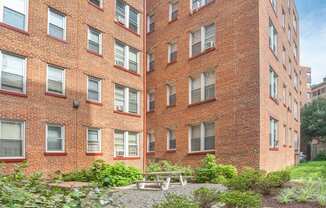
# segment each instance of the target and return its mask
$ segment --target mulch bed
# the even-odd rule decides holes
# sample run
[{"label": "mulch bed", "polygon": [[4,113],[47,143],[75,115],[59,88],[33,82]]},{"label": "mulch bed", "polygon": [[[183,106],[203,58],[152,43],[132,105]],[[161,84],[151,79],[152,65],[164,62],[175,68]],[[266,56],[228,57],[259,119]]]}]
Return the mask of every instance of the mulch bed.
[{"label": "mulch bed", "polygon": [[279,204],[275,197],[276,196],[265,196],[263,200],[263,207],[278,208],[322,208],[316,203],[302,203],[300,204],[296,203],[292,203],[285,205]]}]

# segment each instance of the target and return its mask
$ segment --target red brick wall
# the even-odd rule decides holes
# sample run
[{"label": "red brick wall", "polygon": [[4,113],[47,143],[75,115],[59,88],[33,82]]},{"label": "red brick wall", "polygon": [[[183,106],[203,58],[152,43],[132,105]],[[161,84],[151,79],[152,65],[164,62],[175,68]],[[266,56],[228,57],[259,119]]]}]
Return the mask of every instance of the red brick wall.
[{"label": "red brick wall", "polygon": [[[97,9],[86,1],[42,0],[29,0],[29,27],[27,36],[4,27],[0,27],[0,49],[22,55],[27,56],[27,97],[16,97],[0,93],[0,119],[17,119],[26,121],[26,159],[29,163],[28,172],[39,170],[49,173],[59,170],[67,171],[88,166],[94,159],[103,159],[109,162],[113,162],[113,149],[114,145],[113,134],[115,129],[134,131],[140,132],[140,158],[133,160],[122,160],[141,169],[143,168],[142,150],[143,114],[141,109],[141,117],[135,117],[113,113],[114,93],[114,82],[140,90],[142,98],[143,92],[143,75],[136,76],[118,69],[114,67],[114,37],[140,50],[143,56],[143,35],[137,36],[114,22],[115,6],[113,1],[105,1],[103,10]],[[45,156],[45,126],[47,122],[65,124],[66,156]],[[47,62],[66,68],[66,98],[59,98],[45,95],[46,67]],[[67,14],[67,42],[63,43],[47,36],[47,18],[48,6]],[[86,127],[96,127],[102,129],[102,156],[86,156]],[[103,56],[97,56],[87,52],[87,24],[103,31]],[[87,81],[87,75],[91,75],[102,79],[102,105],[97,105],[86,103]],[[143,14],[143,5],[141,0],[127,1],[141,12],[141,22]],[[81,101],[79,109],[73,109],[73,100]],[[5,165],[12,166],[12,162]],[[143,72],[143,67],[141,67],[141,75]]]}]

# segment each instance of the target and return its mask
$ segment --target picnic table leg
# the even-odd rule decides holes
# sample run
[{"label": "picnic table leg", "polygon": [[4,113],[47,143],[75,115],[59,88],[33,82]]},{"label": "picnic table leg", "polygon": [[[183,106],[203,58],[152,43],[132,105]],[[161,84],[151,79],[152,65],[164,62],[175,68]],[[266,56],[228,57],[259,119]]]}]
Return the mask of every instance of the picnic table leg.
[{"label": "picnic table leg", "polygon": [[170,175],[169,177],[167,177],[166,181],[161,185],[161,189],[164,190],[168,190],[169,188],[170,183],[171,179]]},{"label": "picnic table leg", "polygon": [[186,185],[187,183],[187,179],[185,179],[181,176],[183,175],[180,175],[180,182],[182,186]]}]

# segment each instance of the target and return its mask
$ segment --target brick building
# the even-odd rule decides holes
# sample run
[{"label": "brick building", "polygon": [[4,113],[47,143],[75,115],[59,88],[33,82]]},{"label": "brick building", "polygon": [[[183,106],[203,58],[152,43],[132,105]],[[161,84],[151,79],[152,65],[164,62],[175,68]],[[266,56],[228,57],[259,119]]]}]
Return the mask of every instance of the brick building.
[{"label": "brick building", "polygon": [[297,11],[293,0],[203,0],[175,1],[147,0],[145,5],[143,0],[81,0],[2,0],[0,5],[0,160],[11,166],[26,159],[30,164],[28,171],[41,170],[49,174],[58,170],[67,171],[88,166],[94,159],[103,159],[109,162],[122,161],[143,169],[146,159],[166,159],[196,166],[201,158],[208,153],[215,153],[220,161],[241,166],[249,166],[270,170],[275,170],[294,164],[300,133],[299,105],[300,101],[299,33]]},{"label": "brick building", "polygon": [[326,98],[326,77],[322,79],[324,80],[323,81],[315,85],[313,85],[311,90],[312,95],[312,99],[316,99],[320,97],[325,98]]},{"label": "brick building", "polygon": [[166,159],[196,166],[201,158],[208,153],[214,153],[221,162],[231,163],[240,166],[250,166],[271,171],[295,164],[299,146],[300,124],[300,107],[301,97],[300,92],[299,41],[298,14],[294,0],[213,0],[171,1],[149,0],[147,4],[147,48],[148,60],[147,89],[148,99],[147,103],[148,159]]},{"label": "brick building", "polygon": [[301,85],[302,99],[302,103],[303,105],[301,107],[305,104],[309,102],[311,102],[310,101],[312,97],[311,80],[311,67],[301,66]]},{"label": "brick building", "polygon": [[143,99],[144,71],[143,63],[144,57],[143,18],[144,10],[142,0],[119,1],[85,0],[1,0],[0,5],[0,103],[0,159],[9,167],[24,160],[29,162],[28,171],[41,170],[48,174],[58,170],[66,171],[87,166],[96,159],[103,159],[109,162],[120,160],[143,169]]}]

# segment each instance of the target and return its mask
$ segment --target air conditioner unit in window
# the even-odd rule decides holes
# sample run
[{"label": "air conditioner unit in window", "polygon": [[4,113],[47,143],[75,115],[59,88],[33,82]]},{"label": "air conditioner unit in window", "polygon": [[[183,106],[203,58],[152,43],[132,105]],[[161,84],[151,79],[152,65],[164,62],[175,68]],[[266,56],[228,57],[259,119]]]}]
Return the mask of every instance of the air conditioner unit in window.
[{"label": "air conditioner unit in window", "polygon": [[124,63],[121,61],[116,60],[115,63],[116,65],[124,67]]},{"label": "air conditioner unit in window", "polygon": [[118,111],[123,112],[124,111],[124,107],[122,106],[116,106],[116,111]]},{"label": "air conditioner unit in window", "polygon": [[210,41],[206,43],[205,42],[205,47],[206,49],[210,48],[214,48],[215,46],[215,42],[214,41]]},{"label": "air conditioner unit in window", "polygon": [[197,11],[201,6],[201,4],[198,0],[193,6],[193,11]]}]

